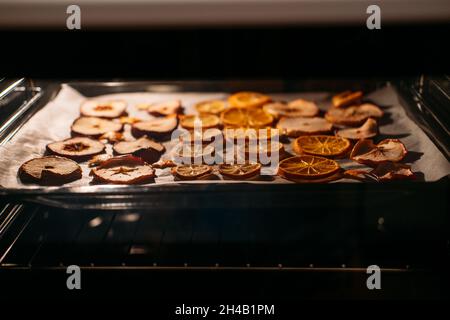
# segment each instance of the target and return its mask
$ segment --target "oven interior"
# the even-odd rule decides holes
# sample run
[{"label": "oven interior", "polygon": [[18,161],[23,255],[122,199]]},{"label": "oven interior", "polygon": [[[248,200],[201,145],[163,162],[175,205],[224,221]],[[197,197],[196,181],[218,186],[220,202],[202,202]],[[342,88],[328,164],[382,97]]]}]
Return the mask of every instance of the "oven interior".
[{"label": "oven interior", "polygon": [[[261,295],[302,296],[315,298],[346,297],[378,297],[365,289],[366,266],[376,264],[383,268],[392,280],[387,283],[387,296],[414,297],[442,297],[448,278],[450,248],[448,206],[448,176],[436,182],[401,182],[383,185],[376,184],[296,186],[242,186],[205,188],[191,192],[184,189],[175,192],[162,189],[153,193],[139,192],[128,194],[113,193],[105,200],[105,195],[63,193],[50,196],[30,193],[11,193],[2,195],[0,217],[0,273],[5,276],[5,285],[17,296],[32,287],[27,281],[44,281],[29,274],[43,274],[57,283],[69,265],[77,264],[100,283],[111,273],[117,280],[117,287],[97,285],[92,292],[112,295],[130,289],[130,295],[136,294],[133,288],[149,285],[156,287],[155,295],[170,296],[174,294],[167,286],[167,282],[178,288],[200,281],[202,290],[225,294],[239,288],[241,295],[249,294],[246,289]],[[448,77],[423,77],[395,82],[396,89],[407,111],[448,158],[448,107]],[[37,96],[50,99],[58,83],[45,81],[29,84],[23,79],[6,105],[23,112],[8,115],[0,133],[3,140],[19,129],[17,123],[28,120]],[[282,91],[324,87],[336,89],[348,83],[328,81],[275,81],[270,84]],[[192,82],[183,87],[191,90],[205,86],[201,82]],[[330,281],[346,289],[344,294],[331,287]],[[111,91],[127,90],[127,85],[109,87]],[[386,82],[367,81],[368,86],[374,88]],[[89,96],[90,83],[79,83]],[[210,87],[223,87],[224,83],[211,83]],[[228,86],[234,86],[237,82],[229,81]],[[104,206],[105,201],[116,205]],[[2,112],[9,112],[8,108],[2,108]]]}]

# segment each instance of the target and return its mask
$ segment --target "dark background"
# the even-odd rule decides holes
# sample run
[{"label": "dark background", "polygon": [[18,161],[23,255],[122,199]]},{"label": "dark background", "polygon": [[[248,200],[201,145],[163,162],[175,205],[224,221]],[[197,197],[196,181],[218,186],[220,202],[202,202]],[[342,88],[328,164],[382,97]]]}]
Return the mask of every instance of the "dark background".
[{"label": "dark background", "polygon": [[297,78],[330,76],[337,77],[412,76],[421,73],[442,74],[450,70],[448,43],[450,24],[416,25],[383,26],[381,30],[369,30],[364,26],[297,27],[204,29],[175,29],[119,31],[50,31],[46,30],[28,31],[4,31],[0,33],[2,40],[0,66],[1,73],[6,76],[25,76],[39,78],[103,78],[187,79],[250,78]]}]

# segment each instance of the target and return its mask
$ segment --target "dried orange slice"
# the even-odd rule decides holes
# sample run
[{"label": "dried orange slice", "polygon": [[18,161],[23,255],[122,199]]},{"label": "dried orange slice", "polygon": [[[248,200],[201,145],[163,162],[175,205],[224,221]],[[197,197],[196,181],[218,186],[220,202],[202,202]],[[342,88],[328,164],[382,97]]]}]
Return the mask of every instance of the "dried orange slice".
[{"label": "dried orange slice", "polygon": [[180,123],[183,128],[190,130],[192,130],[197,126],[202,129],[213,128],[217,127],[219,125],[220,121],[219,117],[215,115],[209,114],[201,114],[199,115],[190,115],[182,116],[181,119]]},{"label": "dried orange slice", "polygon": [[309,155],[302,155],[288,158],[283,160],[279,163],[279,169],[278,174],[286,178],[295,180],[298,179],[319,179],[330,176],[336,173],[340,168],[337,162],[333,160],[322,157],[313,156]]},{"label": "dried orange slice", "polygon": [[252,128],[227,128],[223,131],[225,139],[236,141],[240,139],[247,141],[254,140],[271,140],[276,138],[274,137],[279,137],[280,134],[278,129],[271,128],[270,126],[266,128],[260,128],[256,129]]},{"label": "dried orange slice", "polygon": [[338,156],[343,154],[349,150],[351,144],[349,140],[345,138],[333,136],[321,135],[316,135],[314,136],[301,136],[293,141],[293,149],[296,153],[301,154],[305,153],[307,154],[323,156]]},{"label": "dried orange slice", "polygon": [[228,99],[229,104],[233,107],[240,107],[247,108],[260,107],[271,100],[270,97],[260,93],[254,92],[239,92],[230,96]]},{"label": "dried orange slice", "polygon": [[212,114],[217,115],[219,114],[226,109],[226,103],[225,101],[217,100],[208,100],[210,101],[205,101],[197,103],[195,106],[196,110],[201,114]]},{"label": "dried orange slice", "polygon": [[181,165],[173,168],[172,173],[177,177],[180,179],[185,180],[193,180],[198,179],[211,173],[212,169],[210,166],[206,165],[197,165],[194,164],[190,165]]},{"label": "dried orange slice", "polygon": [[221,164],[219,167],[219,172],[224,176],[229,178],[241,180],[250,178],[260,174],[261,168],[261,164],[255,163],[246,163],[242,164]]},{"label": "dried orange slice", "polygon": [[262,128],[271,125],[274,119],[272,115],[261,109],[232,108],[225,110],[222,114],[222,121],[225,125],[235,127],[241,127]]}]

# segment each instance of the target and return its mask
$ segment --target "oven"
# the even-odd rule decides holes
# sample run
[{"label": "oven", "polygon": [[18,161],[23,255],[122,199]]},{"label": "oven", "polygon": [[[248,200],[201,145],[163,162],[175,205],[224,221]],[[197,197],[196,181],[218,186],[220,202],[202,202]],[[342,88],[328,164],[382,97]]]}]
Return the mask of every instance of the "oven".
[{"label": "oven", "polygon": [[[95,20],[101,13],[94,5],[86,24],[90,31],[64,32],[51,30],[59,20],[54,15],[44,22],[27,10],[29,19],[18,20],[20,30],[2,31],[4,42],[11,43],[18,38],[26,39],[3,51],[2,67],[6,75],[0,82],[0,268],[0,296],[11,299],[106,299],[163,301],[163,314],[174,311],[173,301],[261,301],[268,304],[304,299],[321,300],[348,299],[449,299],[450,262],[449,179],[450,82],[445,37],[448,32],[448,4],[436,1],[441,9],[421,15],[411,6],[404,26],[394,5],[386,29],[370,31],[354,25],[360,18],[356,13],[329,15],[328,24],[311,3],[298,17],[282,9],[305,5],[303,1],[292,1],[277,9],[264,2],[264,10],[274,11],[274,19],[267,21],[251,10],[250,2],[242,1],[238,14],[220,1],[210,7],[212,15],[193,22],[194,13],[189,10],[179,17],[159,2],[146,1],[158,14],[152,20],[135,12],[149,8],[132,2],[127,9],[117,4],[108,8],[124,29],[114,29],[112,22]],[[54,187],[22,185],[17,176],[19,160],[26,153],[35,155],[44,148],[39,130],[52,130],[65,115],[45,112],[57,104],[68,109],[72,98],[92,99],[101,96],[135,99],[134,94],[187,100],[188,107],[205,97],[227,98],[231,94],[243,91],[261,92],[282,101],[300,97],[316,101],[324,114],[333,96],[346,90],[363,91],[369,102],[380,106],[387,116],[375,141],[391,138],[407,141],[408,155],[403,161],[412,167],[414,179],[379,182],[367,175],[363,182],[346,178],[330,183],[300,183],[272,181],[225,183],[210,181],[206,183],[160,183],[124,186],[85,183]],[[382,290],[369,290],[368,283],[370,265],[381,269]],[[69,290],[67,283],[74,265],[81,271],[81,290]],[[22,29],[31,26],[41,28],[39,33]],[[1,4],[12,10],[20,10],[19,5]],[[14,21],[5,19],[1,25],[10,28]],[[114,10],[125,10],[124,19]],[[134,16],[139,30],[132,29]]]}]

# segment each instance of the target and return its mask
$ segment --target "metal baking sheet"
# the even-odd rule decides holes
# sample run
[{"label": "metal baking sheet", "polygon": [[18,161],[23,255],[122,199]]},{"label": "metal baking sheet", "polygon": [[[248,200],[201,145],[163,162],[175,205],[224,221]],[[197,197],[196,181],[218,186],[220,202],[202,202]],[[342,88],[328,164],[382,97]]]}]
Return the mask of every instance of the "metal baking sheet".
[{"label": "metal baking sheet", "polygon": [[[49,102],[28,121],[7,144],[0,147],[0,184],[2,188],[20,190],[50,190],[62,187],[44,187],[37,185],[21,183],[17,175],[18,169],[22,163],[32,158],[42,156],[48,143],[69,138],[71,124],[79,115],[79,106],[87,98],[68,84],[63,84],[57,96]],[[397,97],[395,90],[391,86],[387,85],[382,88],[367,94],[366,98],[381,106],[386,114],[380,125],[380,135],[375,139],[378,141],[384,138],[399,138],[405,145],[409,152],[404,162],[412,165],[412,169],[415,173],[418,181],[435,181],[450,174],[450,165],[447,160],[427,136],[406,114]],[[127,101],[129,117],[152,118],[145,111],[141,111],[135,106],[140,103],[159,102],[174,99],[181,99],[186,114],[195,113],[194,104],[200,101],[211,99],[225,99],[229,93],[219,92],[214,93],[208,92],[134,92],[130,93],[119,93],[97,96],[96,99],[121,99]],[[268,168],[263,168],[261,177],[255,180],[245,181],[224,180],[219,174],[217,179],[211,180],[189,181],[174,181],[169,169],[156,169],[157,178],[154,183],[145,186],[157,185],[238,183],[269,184],[278,183],[287,184],[294,183],[275,175],[275,171]],[[329,107],[330,92],[303,92],[301,93],[287,93],[269,94],[276,100],[287,100],[302,98],[315,101],[322,111]],[[65,185],[65,187],[81,187],[85,193],[98,187],[91,185],[90,169],[86,163],[81,163],[84,178]],[[346,169],[367,168],[348,159],[338,160],[342,168]],[[349,179],[341,179],[333,183],[359,183]],[[167,141],[166,147],[170,153],[172,144]],[[290,144],[285,144],[286,151],[290,152]],[[162,158],[171,158],[167,152]],[[109,145],[107,151],[112,152]]]}]

